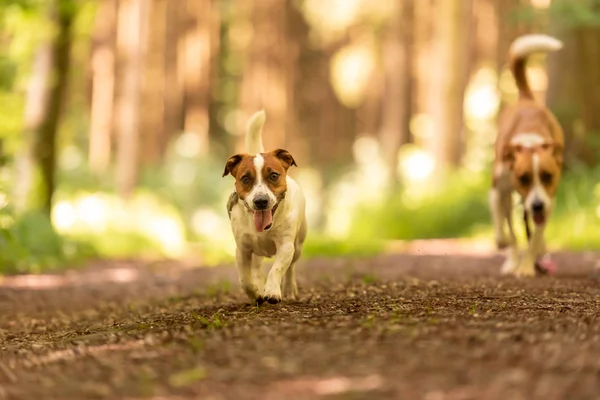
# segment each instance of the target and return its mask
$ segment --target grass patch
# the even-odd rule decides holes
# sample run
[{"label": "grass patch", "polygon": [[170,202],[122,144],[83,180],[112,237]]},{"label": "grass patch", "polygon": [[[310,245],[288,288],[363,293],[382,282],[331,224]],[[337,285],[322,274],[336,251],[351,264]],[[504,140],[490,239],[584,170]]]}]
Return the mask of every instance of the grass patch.
[{"label": "grass patch", "polygon": [[[375,244],[379,240],[405,240],[466,237],[484,237],[494,240],[488,203],[489,176],[485,174],[476,175],[460,172],[449,178],[444,184],[433,189],[425,188],[405,188],[392,195],[381,207],[361,210],[354,220],[352,237],[371,237]],[[566,171],[560,183],[553,214],[549,221],[546,235],[549,245],[553,248],[568,250],[600,250],[600,168],[591,169],[577,168]],[[524,243],[524,230],[521,223],[522,208],[516,206],[514,218],[515,225],[520,242]]]},{"label": "grass patch", "polygon": [[487,224],[489,219],[488,202],[488,181],[484,180],[483,176],[469,176],[462,171],[451,177],[441,186],[436,186],[432,190],[431,185],[420,187],[404,188],[393,195],[378,208],[366,207],[358,212],[353,225],[353,236],[406,240],[417,239],[442,238],[469,236],[478,225]]},{"label": "grass patch", "polygon": [[378,254],[382,252],[384,245],[383,241],[375,239],[363,240],[348,238],[350,239],[336,239],[322,234],[309,232],[303,248],[303,258],[322,257],[355,256],[370,256]]}]

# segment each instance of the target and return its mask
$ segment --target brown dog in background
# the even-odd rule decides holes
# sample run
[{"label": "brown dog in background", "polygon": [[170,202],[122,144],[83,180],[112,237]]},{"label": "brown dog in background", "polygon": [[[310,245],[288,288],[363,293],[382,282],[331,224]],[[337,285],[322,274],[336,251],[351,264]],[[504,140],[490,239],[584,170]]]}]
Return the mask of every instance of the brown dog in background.
[{"label": "brown dog in background", "polygon": [[[564,139],[562,129],[553,114],[544,106],[535,101],[526,76],[526,62],[529,55],[538,52],[552,52],[562,48],[562,43],[555,38],[545,35],[525,35],[516,39],[512,44],[509,51],[510,68],[518,88],[519,98],[517,103],[505,109],[501,114],[494,163],[492,188],[490,192],[490,205],[495,231],[496,242],[499,249],[508,248],[508,254],[501,272],[518,276],[533,276],[537,269],[544,272],[539,260],[546,251],[544,233],[547,221],[553,209],[554,198],[561,175],[563,160]],[[520,256],[511,219],[513,205],[512,198],[513,190],[520,195],[524,208],[524,218],[528,239],[528,245],[525,253]],[[529,227],[530,218],[534,224],[533,232]],[[508,236],[505,230],[505,223],[508,227]]]}]

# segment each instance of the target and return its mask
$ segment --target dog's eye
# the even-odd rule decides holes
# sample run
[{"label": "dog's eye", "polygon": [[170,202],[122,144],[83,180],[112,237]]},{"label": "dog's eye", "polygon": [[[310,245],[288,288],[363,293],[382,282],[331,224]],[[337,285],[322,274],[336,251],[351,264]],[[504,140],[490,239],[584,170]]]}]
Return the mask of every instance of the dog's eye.
[{"label": "dog's eye", "polygon": [[540,175],[540,179],[543,184],[548,185],[552,183],[552,181],[553,177],[551,173],[547,172],[542,172]]},{"label": "dog's eye", "polygon": [[277,181],[280,175],[278,173],[272,172],[274,173],[271,173],[269,177],[271,181],[275,182],[276,181]]},{"label": "dog's eye", "polygon": [[527,173],[520,176],[518,177],[519,181],[522,186],[529,186],[531,183],[531,175]]},{"label": "dog's eye", "polygon": [[250,177],[246,175],[247,176],[243,176],[240,181],[241,181],[241,183],[245,185],[249,185],[251,183],[251,179]]}]

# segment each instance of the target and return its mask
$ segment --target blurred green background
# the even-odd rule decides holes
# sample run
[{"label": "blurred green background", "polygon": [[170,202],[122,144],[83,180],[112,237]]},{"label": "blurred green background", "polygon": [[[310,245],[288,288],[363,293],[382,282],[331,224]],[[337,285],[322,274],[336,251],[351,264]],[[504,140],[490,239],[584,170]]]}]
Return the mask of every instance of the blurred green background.
[{"label": "blurred green background", "polygon": [[531,57],[528,74],[536,96],[556,113],[565,130],[567,145],[566,170],[558,195],[558,207],[547,232],[551,249],[600,249],[600,91],[600,59],[600,0],[589,0],[191,0],[0,0],[0,273],[26,273],[75,266],[94,258],[183,258],[204,266],[231,261],[235,249],[224,205],[234,182],[221,176],[226,158],[242,149],[246,118],[263,107],[268,115],[263,137],[267,148],[282,147],[292,152],[300,167],[291,172],[306,191],[310,230],[304,256],[369,255],[387,251],[391,243],[416,239],[467,237],[492,239],[487,197],[496,118],[503,104],[516,100],[516,88],[506,66],[507,47],[518,34],[548,32],[563,40],[566,48],[554,55]]}]

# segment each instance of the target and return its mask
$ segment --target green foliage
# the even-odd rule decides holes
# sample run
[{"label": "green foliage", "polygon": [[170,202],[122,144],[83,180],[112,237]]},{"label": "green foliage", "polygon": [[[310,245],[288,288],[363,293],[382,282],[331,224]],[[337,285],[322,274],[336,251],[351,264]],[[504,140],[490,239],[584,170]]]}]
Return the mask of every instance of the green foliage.
[{"label": "green foliage", "polygon": [[566,29],[581,28],[589,28],[600,27],[600,0],[553,0],[550,5],[549,9],[537,9],[528,4],[524,5],[513,10],[510,19],[511,23],[525,22],[534,23],[545,20],[548,14],[553,23]]},{"label": "green foliage", "polygon": [[[488,204],[489,181],[486,175],[468,174],[463,172],[452,177],[444,184],[434,191],[423,194],[416,200],[409,201],[410,197],[406,188],[392,196],[390,201],[378,208],[369,209],[365,208],[354,216],[353,243],[360,243],[357,238],[364,237],[405,240],[479,236],[493,240],[491,221]],[[551,247],[575,250],[600,250],[600,167],[592,169],[572,165],[562,178],[556,200],[556,206],[547,229],[547,237]],[[514,220],[520,221],[521,208],[516,206]],[[323,248],[316,246],[317,252],[335,248],[324,243]],[[521,225],[517,223],[516,228],[519,235],[523,236]],[[346,247],[353,250],[353,244]]]},{"label": "green foliage", "polygon": [[479,224],[487,224],[489,218],[488,199],[489,182],[480,175],[465,172],[461,172],[451,177],[441,184],[432,189],[428,186],[420,189],[409,189],[405,188],[394,194],[381,207],[365,207],[355,216],[353,231],[353,236],[370,237],[385,239],[398,239],[402,240],[436,238],[444,238],[470,235]]},{"label": "green foliage", "polygon": [[95,255],[94,250],[89,246],[62,238],[54,229],[48,217],[40,212],[27,212],[16,218],[4,207],[0,212],[1,227],[0,232],[0,273],[11,273],[40,272],[51,269],[62,268],[66,265],[72,265],[80,260]]},{"label": "green foliage", "polygon": [[375,239],[363,239],[356,238],[340,239],[332,238],[317,232],[309,232],[303,250],[303,258],[320,257],[357,256],[369,256],[379,254],[383,249],[383,241]]},{"label": "green foliage", "polygon": [[557,207],[548,227],[548,236],[555,245],[562,248],[577,250],[596,250],[600,248],[600,167],[590,169],[579,167],[568,172],[561,181],[557,198]]},{"label": "green foliage", "polygon": [[580,0],[576,1],[570,0],[554,0],[551,4],[550,11],[553,19],[561,22],[567,27],[573,28],[576,27],[600,27],[600,0]]}]

